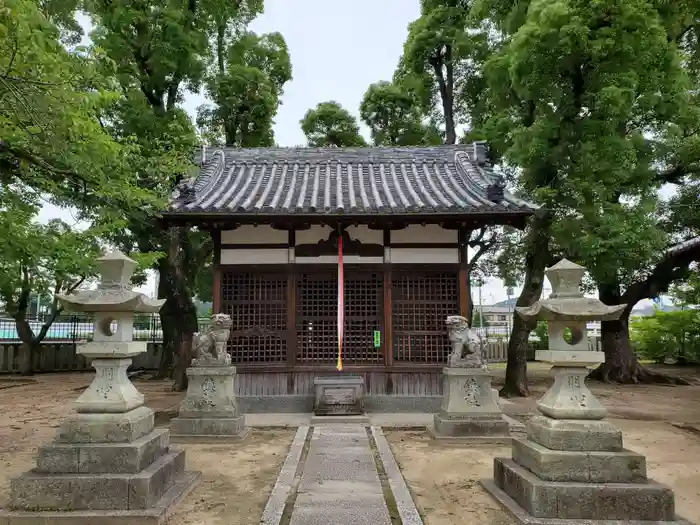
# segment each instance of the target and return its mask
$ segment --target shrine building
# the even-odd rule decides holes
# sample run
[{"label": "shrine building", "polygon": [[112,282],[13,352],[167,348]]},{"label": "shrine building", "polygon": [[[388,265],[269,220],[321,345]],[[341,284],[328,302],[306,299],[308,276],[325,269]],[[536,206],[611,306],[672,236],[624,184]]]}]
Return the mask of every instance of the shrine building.
[{"label": "shrine building", "polygon": [[[442,368],[450,351],[445,322],[447,315],[464,314],[468,311],[467,242],[471,230],[490,225],[522,227],[537,207],[510,194],[488,164],[487,144],[477,141],[470,145],[386,148],[276,148],[262,149],[204,148],[196,154],[197,176],[179,186],[163,218],[168,226],[187,225],[210,231],[214,242],[213,281],[213,312],[230,314],[234,322],[228,347],[237,370],[237,393],[245,411],[311,412],[314,376],[344,373],[365,378],[365,409],[387,411],[436,411],[442,396]],[[343,372],[336,372],[338,349],[338,239],[341,235],[344,266],[344,311]]]}]

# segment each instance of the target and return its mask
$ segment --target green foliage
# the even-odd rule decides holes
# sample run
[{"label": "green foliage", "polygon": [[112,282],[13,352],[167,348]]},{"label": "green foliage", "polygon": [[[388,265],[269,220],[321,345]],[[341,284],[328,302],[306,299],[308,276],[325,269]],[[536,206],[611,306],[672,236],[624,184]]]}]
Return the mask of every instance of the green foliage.
[{"label": "green foliage", "polygon": [[[99,232],[89,230],[84,232],[72,230],[64,221],[54,220],[42,225],[36,221],[40,200],[30,192],[21,193],[20,188],[5,186],[0,194],[0,232],[6,232],[0,235],[0,300],[4,303],[6,311],[16,320],[18,333],[23,342],[30,343],[41,341],[61,310],[55,298],[56,294],[70,293],[94,275],[94,260],[102,252],[98,240]],[[35,334],[27,322],[32,295],[52,298],[49,303],[49,316],[39,333]]]},{"label": "green foliage", "polygon": [[[534,342],[533,346],[534,346],[536,350],[549,350],[549,342],[548,325],[546,321],[537,321],[536,328],[532,331],[533,335],[537,337],[538,341]],[[567,327],[564,330],[564,340],[570,343],[572,340],[572,334],[571,329]]]},{"label": "green foliage", "polygon": [[292,79],[291,61],[286,43],[280,32],[259,36],[252,32],[244,32],[229,47],[217,71],[207,79],[207,92],[216,105],[199,107],[197,122],[207,143],[243,147],[255,147],[272,146],[274,142],[272,129],[273,119],[279,106],[284,84]]},{"label": "green foliage", "polygon": [[307,138],[309,147],[363,147],[367,144],[360,134],[356,119],[336,101],[321,102],[313,109],[308,110],[304,117],[300,122],[303,131]]},{"label": "green foliage", "polygon": [[696,307],[700,306],[700,272],[696,269],[689,277],[687,280],[676,284],[673,288],[671,292],[677,303],[686,306]]},{"label": "green foliage", "polygon": [[657,169],[658,146],[646,136],[662,133],[678,117],[686,102],[687,79],[674,43],[669,41],[662,19],[652,3],[644,0],[617,0],[613,2],[588,2],[568,0],[530,2],[528,10],[513,10],[496,0],[479,4],[502,27],[509,27],[513,32],[487,63],[489,105],[494,111],[484,126],[485,133],[505,155],[506,161],[522,169],[521,183],[526,192],[556,214],[551,231],[556,245],[565,255],[586,265],[597,283],[613,289],[630,285],[641,269],[659,259],[670,239],[654,212],[659,205],[657,191],[662,182]]},{"label": "green foliage", "polygon": [[72,13],[68,7],[73,3],[43,2],[40,7],[32,0],[7,0],[0,7],[0,180],[7,188],[20,187],[22,191],[35,191],[46,195],[57,204],[81,207],[99,206],[123,210],[151,208],[156,206],[151,193],[138,188],[130,164],[133,151],[129,144],[118,144],[100,125],[100,118],[115,102],[117,95],[98,67],[97,55],[80,48],[70,51],[60,43],[61,31],[46,15],[69,27]]},{"label": "green foliage", "polygon": [[445,143],[454,144],[457,139],[457,126],[473,124],[472,120],[479,120],[478,115],[483,97],[481,66],[488,52],[487,33],[472,23],[470,16],[471,2],[450,0],[421,0],[421,17],[410,24],[408,36],[401,61],[393,79],[419,100],[422,113],[445,124]]},{"label": "green foliage", "polygon": [[631,321],[631,336],[634,347],[640,358],[662,363],[667,359],[673,359],[681,363],[691,363],[700,364],[700,310],[694,309],[687,309],[670,312],[656,311],[653,316],[636,318]]},{"label": "green foliage", "polygon": [[361,118],[370,129],[374,145],[379,146],[436,145],[441,143],[442,139],[439,129],[430,123],[424,124],[417,99],[400,86],[386,81],[371,84],[363,98],[360,108]]}]

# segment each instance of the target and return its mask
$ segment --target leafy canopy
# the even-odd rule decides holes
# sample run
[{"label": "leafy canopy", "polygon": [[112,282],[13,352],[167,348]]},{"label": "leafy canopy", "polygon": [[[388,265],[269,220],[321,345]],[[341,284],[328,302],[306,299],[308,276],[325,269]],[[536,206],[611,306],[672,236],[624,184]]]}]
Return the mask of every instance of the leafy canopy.
[{"label": "leafy canopy", "polygon": [[303,131],[307,138],[309,147],[359,147],[366,146],[366,142],[360,134],[356,119],[338,103],[333,101],[319,103],[314,109],[309,109],[300,123]]},{"label": "leafy canopy", "polygon": [[437,145],[443,141],[437,126],[423,123],[423,119],[418,102],[414,96],[399,85],[384,81],[370,85],[363,98],[360,108],[360,117],[370,129],[374,146],[381,146]]}]

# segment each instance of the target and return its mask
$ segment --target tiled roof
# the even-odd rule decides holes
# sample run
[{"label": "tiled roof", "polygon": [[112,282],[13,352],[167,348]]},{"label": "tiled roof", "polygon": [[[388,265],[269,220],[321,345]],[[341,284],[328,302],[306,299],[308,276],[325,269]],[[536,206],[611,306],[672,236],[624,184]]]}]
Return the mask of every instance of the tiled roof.
[{"label": "tiled roof", "polygon": [[425,147],[381,148],[323,148],[203,149],[198,155],[199,173],[197,177],[180,185],[173,196],[167,215],[195,214],[264,215],[365,215],[369,214],[402,215],[481,213],[496,214],[531,214],[537,207],[503,191],[503,183],[496,177],[486,161],[486,146],[483,142],[470,145]]}]

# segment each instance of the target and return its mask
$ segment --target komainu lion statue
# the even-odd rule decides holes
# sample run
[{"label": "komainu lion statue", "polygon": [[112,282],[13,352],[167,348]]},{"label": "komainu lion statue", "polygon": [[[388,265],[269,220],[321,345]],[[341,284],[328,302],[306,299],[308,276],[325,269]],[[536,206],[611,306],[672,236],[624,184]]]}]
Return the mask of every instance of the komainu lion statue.
[{"label": "komainu lion statue", "polygon": [[447,316],[446,323],[449,339],[452,345],[452,351],[448,359],[448,366],[452,367],[475,368],[484,368],[483,349],[483,343],[476,331],[470,329],[468,325],[467,319],[461,316]]},{"label": "komainu lion statue", "polygon": [[193,335],[193,355],[192,366],[198,366],[210,364],[223,364],[227,365],[231,363],[231,359],[226,349],[226,343],[229,337],[232,324],[231,316],[224,314],[214,314],[211,318],[211,322],[203,333],[198,332]]}]

